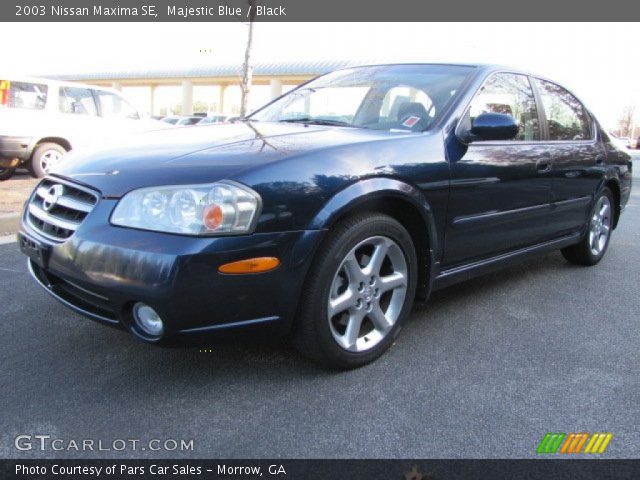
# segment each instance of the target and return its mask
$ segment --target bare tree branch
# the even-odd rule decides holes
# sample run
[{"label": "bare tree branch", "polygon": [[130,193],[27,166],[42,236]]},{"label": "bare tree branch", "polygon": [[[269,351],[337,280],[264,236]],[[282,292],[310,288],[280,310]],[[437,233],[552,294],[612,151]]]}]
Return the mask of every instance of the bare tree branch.
[{"label": "bare tree branch", "polygon": [[243,75],[240,83],[241,91],[241,103],[240,116],[245,117],[248,113],[249,96],[252,84],[253,72],[252,54],[254,21],[256,14],[256,8],[257,0],[248,0],[250,10],[249,14],[248,35],[243,66]]}]

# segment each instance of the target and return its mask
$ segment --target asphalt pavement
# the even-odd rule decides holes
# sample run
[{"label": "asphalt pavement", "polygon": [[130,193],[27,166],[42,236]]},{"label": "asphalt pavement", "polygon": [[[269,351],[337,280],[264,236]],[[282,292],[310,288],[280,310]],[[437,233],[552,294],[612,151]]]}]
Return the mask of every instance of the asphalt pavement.
[{"label": "asphalt pavement", "polygon": [[[428,305],[417,307],[396,343],[387,354],[370,366],[346,373],[327,372],[300,357],[286,345],[231,342],[206,352],[195,349],[162,349],[140,343],[127,334],[101,326],[72,313],[45,294],[26,273],[25,259],[14,244],[0,245],[0,419],[0,458],[127,458],[131,457],[156,458],[383,458],[536,457],[535,449],[546,432],[612,432],[613,438],[603,457],[640,457],[640,187],[636,188],[603,261],[594,268],[572,266],[557,252],[435,293]],[[193,439],[193,451],[112,450],[79,452],[67,449],[70,439],[80,443],[85,438],[111,446],[116,439]],[[14,446],[15,437],[22,434],[63,439],[64,451],[31,449],[22,452]]]}]

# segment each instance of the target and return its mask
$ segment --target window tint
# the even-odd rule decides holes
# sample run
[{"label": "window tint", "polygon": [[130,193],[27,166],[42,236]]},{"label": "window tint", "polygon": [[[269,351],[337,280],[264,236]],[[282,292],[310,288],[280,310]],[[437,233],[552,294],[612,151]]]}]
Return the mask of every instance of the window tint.
[{"label": "window tint", "polygon": [[60,87],[60,94],[59,104],[60,112],[72,114],[96,116],[97,112],[95,101],[90,89],[71,87]]},{"label": "window tint", "polygon": [[287,94],[250,116],[253,119],[268,122],[331,122],[352,127],[392,131],[398,129],[415,132],[420,132],[430,128],[438,116],[453,99],[474,67],[432,65],[388,65],[351,68],[336,71],[320,77]]},{"label": "window tint", "polygon": [[8,93],[8,101],[7,105],[11,108],[17,108],[43,110],[46,104],[48,88],[47,85],[41,84],[22,82],[10,82],[10,85]]},{"label": "window tint", "polygon": [[433,103],[426,93],[418,89],[407,86],[396,86],[388,90],[384,97],[380,112],[380,122],[403,122],[412,117],[425,121],[434,117],[435,111],[433,107]]},{"label": "window tint", "polygon": [[101,116],[107,118],[121,118],[138,119],[139,115],[135,108],[131,106],[128,102],[118,95],[109,92],[97,90],[95,92],[99,100],[101,108]]},{"label": "window tint", "polygon": [[306,118],[310,117],[347,122],[352,122],[355,113],[369,90],[369,87],[350,86],[344,87],[329,87],[314,89],[307,89],[301,90],[299,94],[291,97],[293,101],[283,107],[281,114],[284,119]]},{"label": "window tint", "polygon": [[491,76],[485,83],[471,105],[470,111],[471,123],[479,115],[483,113],[497,113],[508,114],[514,117],[519,126],[519,131],[514,140],[524,140],[528,141],[540,139],[540,131],[535,99],[531,86],[527,77],[523,75],[502,73]]},{"label": "window tint", "polygon": [[576,98],[563,88],[555,84],[537,79],[535,79],[536,85],[546,114],[550,140],[588,140],[592,137],[591,132],[589,116],[583,106]]}]

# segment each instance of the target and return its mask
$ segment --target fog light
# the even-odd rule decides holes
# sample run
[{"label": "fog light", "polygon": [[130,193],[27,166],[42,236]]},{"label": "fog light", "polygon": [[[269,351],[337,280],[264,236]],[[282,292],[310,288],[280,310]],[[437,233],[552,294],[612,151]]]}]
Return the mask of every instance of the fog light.
[{"label": "fog light", "polygon": [[133,315],[135,324],[142,332],[151,336],[160,336],[163,331],[163,324],[162,320],[156,312],[149,306],[141,302],[137,302],[133,307]]}]

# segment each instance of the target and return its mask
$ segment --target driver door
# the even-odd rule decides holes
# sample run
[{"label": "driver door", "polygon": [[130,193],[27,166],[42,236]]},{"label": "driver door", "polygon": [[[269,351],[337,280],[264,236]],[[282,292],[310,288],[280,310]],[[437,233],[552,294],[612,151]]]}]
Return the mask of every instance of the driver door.
[{"label": "driver door", "polygon": [[499,113],[512,115],[520,127],[516,138],[504,141],[475,141],[462,148],[458,158],[450,158],[451,183],[443,266],[468,263],[543,241],[550,235],[548,220],[551,198],[551,158],[547,147],[541,142],[540,120],[534,94],[527,76],[510,73],[495,73],[487,79],[469,106],[466,120],[470,126],[475,117],[482,113]]}]

